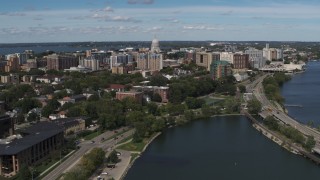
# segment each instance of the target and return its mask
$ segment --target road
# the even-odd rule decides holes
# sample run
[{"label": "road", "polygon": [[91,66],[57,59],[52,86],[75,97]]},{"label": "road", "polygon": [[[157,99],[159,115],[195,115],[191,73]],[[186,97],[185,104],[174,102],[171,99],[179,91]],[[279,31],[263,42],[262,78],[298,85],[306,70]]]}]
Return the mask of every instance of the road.
[{"label": "road", "polygon": [[[50,180],[55,180],[61,176],[61,174],[65,173],[72,169],[78,162],[84,154],[85,154],[94,148],[101,148],[106,151],[110,148],[111,148],[119,141],[133,134],[134,130],[129,130],[122,135],[117,139],[112,139],[101,142],[101,138],[107,139],[113,136],[116,133],[113,131],[108,131],[96,137],[89,141],[85,141],[79,144],[80,148],[72,155],[44,177],[41,179]],[[122,131],[126,128],[121,128],[116,131],[120,132]],[[96,141],[93,144],[92,141]]]},{"label": "road", "polygon": [[316,148],[320,148],[320,132],[316,131],[316,130],[309,127],[298,122],[287,114],[281,110],[280,110],[273,104],[269,101],[265,95],[263,88],[262,82],[263,80],[267,75],[265,75],[256,80],[251,86],[247,87],[247,90],[252,90],[252,92],[257,99],[257,100],[261,102],[265,114],[272,116],[286,124],[291,126],[293,127],[302,133],[307,136],[312,136],[315,138],[316,142]]}]

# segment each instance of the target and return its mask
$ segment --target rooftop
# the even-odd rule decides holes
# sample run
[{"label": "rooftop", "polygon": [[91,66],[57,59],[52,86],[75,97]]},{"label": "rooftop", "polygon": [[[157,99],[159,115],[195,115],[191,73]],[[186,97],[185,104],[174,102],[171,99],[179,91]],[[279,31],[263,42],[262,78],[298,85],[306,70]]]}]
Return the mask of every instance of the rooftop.
[{"label": "rooftop", "polygon": [[63,129],[57,125],[53,123],[49,122],[40,122],[36,124],[25,129],[21,130],[21,134],[23,134],[22,138],[18,139],[15,139],[10,142],[6,144],[0,144],[0,155],[9,155],[16,154],[20,152],[33,146],[34,145],[39,143],[45,140],[62,132],[63,132]]}]

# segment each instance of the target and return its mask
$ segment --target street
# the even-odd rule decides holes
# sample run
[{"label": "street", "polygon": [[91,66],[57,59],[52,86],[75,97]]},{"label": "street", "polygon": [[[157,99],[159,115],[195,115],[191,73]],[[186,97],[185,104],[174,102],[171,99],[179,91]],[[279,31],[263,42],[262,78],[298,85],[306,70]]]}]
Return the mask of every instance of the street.
[{"label": "street", "polygon": [[[67,172],[70,170],[78,163],[82,156],[91,150],[96,147],[101,148],[105,151],[109,148],[113,147],[117,142],[131,135],[134,131],[135,130],[130,130],[126,132],[122,136],[117,139],[112,139],[102,142],[101,141],[102,138],[107,139],[113,136],[116,133],[113,131],[108,131],[88,141],[85,141],[79,144],[80,148],[72,155],[67,159],[64,161],[57,167],[44,177],[41,179],[50,180],[55,180],[61,176],[62,174]],[[126,128],[121,128],[116,131],[120,132],[122,131]],[[94,143],[91,142],[94,141]]]}]

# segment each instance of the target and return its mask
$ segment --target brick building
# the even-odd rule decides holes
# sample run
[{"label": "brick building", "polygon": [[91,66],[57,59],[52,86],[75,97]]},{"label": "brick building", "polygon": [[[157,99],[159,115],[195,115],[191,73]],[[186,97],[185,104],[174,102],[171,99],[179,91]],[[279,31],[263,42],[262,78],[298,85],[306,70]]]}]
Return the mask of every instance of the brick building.
[{"label": "brick building", "polygon": [[78,58],[72,55],[62,55],[52,54],[47,57],[47,69],[50,70],[50,69],[59,70],[69,69],[71,67],[77,67],[79,65],[79,61]]}]

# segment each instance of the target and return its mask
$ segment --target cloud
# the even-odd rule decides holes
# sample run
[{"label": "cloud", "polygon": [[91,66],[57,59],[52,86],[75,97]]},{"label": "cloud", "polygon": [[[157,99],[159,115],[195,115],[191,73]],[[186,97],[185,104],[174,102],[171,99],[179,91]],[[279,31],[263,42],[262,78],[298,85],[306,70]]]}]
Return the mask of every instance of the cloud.
[{"label": "cloud", "polygon": [[130,4],[154,4],[154,0],[127,0],[127,3]]},{"label": "cloud", "polygon": [[164,19],[160,19],[160,21],[172,23],[177,23],[181,22],[177,19],[173,18],[162,18]]},{"label": "cloud", "polygon": [[5,16],[26,16],[26,14],[21,12],[13,12],[9,13],[7,12],[2,12],[4,13],[0,13],[0,15]]},{"label": "cloud", "polygon": [[223,28],[219,27],[215,27],[203,25],[187,25],[182,27],[184,31],[185,30],[206,30],[210,31],[215,30],[223,30]]},{"label": "cloud", "polygon": [[232,14],[234,12],[231,10],[224,12],[219,15],[227,16]]},{"label": "cloud", "polygon": [[106,21],[122,22],[132,22],[137,23],[142,21],[135,19],[131,17],[123,16],[114,16],[112,17],[106,18]]},{"label": "cloud", "polygon": [[39,21],[44,19],[41,17],[37,17],[33,18],[33,20],[36,20]]},{"label": "cloud", "polygon": [[102,9],[94,10],[94,12],[114,12],[114,9],[112,7],[108,6]]}]

